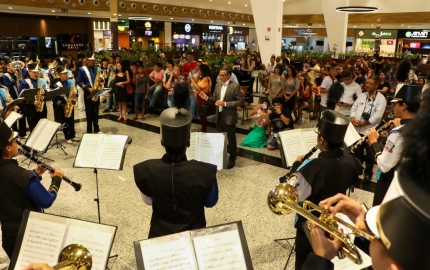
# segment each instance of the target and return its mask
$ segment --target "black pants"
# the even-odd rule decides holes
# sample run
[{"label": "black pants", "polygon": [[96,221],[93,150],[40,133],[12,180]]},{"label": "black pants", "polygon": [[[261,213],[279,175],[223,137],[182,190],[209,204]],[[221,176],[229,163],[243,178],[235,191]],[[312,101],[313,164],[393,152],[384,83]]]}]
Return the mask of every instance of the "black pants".
[{"label": "black pants", "polygon": [[[31,133],[33,131],[40,119],[47,118],[47,112],[46,103],[45,103],[41,112],[37,112],[35,106],[31,104],[26,106],[25,114],[27,119],[28,125]],[[22,131],[21,128],[21,121],[19,122],[20,126],[20,132]],[[25,121],[23,125],[25,128]],[[22,133],[25,135],[25,132]]]},{"label": "black pants", "polygon": [[20,137],[22,137],[26,136],[26,132],[27,118],[25,114],[24,114],[22,118],[18,120],[18,133]]},{"label": "black pants", "polygon": [[4,250],[10,259],[12,258],[13,252],[14,249],[17,236],[15,235],[9,235],[2,231],[2,246]]},{"label": "black pants", "polygon": [[100,101],[95,102],[90,98],[85,98],[85,109],[87,124],[87,133],[97,133],[101,130],[99,128],[98,121],[99,109]]},{"label": "black pants", "polygon": [[287,94],[288,98],[289,96],[290,98],[289,100],[285,102],[284,107],[285,107],[289,109],[291,114],[292,114],[296,103],[296,95],[292,96],[290,95],[292,94]]},{"label": "black pants", "polygon": [[74,122],[74,109],[72,112],[71,116],[68,118],[65,117],[64,107],[56,104],[53,105],[55,123],[56,122],[62,124],[64,123],[63,131],[65,138],[65,140],[69,140],[75,138],[76,132],[75,133]]},{"label": "black pants", "polygon": [[230,160],[236,160],[237,155],[237,151],[236,130],[236,125],[227,125],[224,119],[224,116],[222,111],[218,116],[218,121],[216,125],[216,128],[217,132],[226,132],[228,141],[227,150],[230,156],[229,157]]},{"label": "black pants", "polygon": [[[363,143],[363,146],[359,147],[353,154],[361,163],[365,163],[366,167],[364,170],[365,174],[367,174],[371,176],[373,175],[373,167],[375,163],[374,157],[370,157],[369,154],[370,153],[368,144],[367,143]],[[366,149],[366,156],[364,153],[364,149]],[[364,135],[359,134],[362,136]]]},{"label": "black pants", "polygon": [[313,252],[312,246],[311,245],[304,231],[297,229],[296,236],[296,240],[295,245],[296,243],[295,250],[296,254],[295,263],[295,269],[297,270],[301,270],[304,263],[309,253]]}]

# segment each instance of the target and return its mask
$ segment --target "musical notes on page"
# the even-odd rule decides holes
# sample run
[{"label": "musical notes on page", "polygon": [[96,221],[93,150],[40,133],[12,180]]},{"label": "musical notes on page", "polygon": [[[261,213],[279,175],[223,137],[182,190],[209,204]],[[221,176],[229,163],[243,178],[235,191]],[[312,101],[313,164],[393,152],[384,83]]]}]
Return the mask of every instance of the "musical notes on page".
[{"label": "musical notes on page", "polygon": [[98,134],[84,134],[81,141],[75,160],[74,167],[87,167],[94,168],[98,158],[101,146],[103,142],[103,137]]},{"label": "musical notes on page", "polygon": [[140,242],[142,255],[144,263],[145,270],[167,270],[171,269],[180,270],[198,270],[197,265],[189,232],[183,232],[177,234],[146,240]]},{"label": "musical notes on page", "polygon": [[281,140],[287,165],[288,167],[292,166],[298,155],[303,155],[306,153],[305,146],[303,139],[302,132],[299,128],[294,130],[284,131],[279,133],[278,136],[280,136],[280,140]]},{"label": "musical notes on page", "polygon": [[186,151],[186,155],[188,160],[197,160],[196,149],[196,134],[198,133],[191,133],[190,140],[190,145],[187,149]]},{"label": "musical notes on page", "polygon": [[216,165],[218,170],[224,169],[223,168],[224,144],[225,138],[224,134],[220,133],[198,133],[197,145],[198,149],[197,156],[197,160],[215,165]]},{"label": "musical notes on page", "polygon": [[357,141],[361,139],[361,138],[360,134],[359,134],[354,126],[353,126],[351,122],[350,122],[348,126],[348,128],[345,135],[344,140],[345,145],[349,147],[350,146]]},{"label": "musical notes on page", "polygon": [[14,111],[12,111],[6,118],[4,121],[9,127],[13,127],[12,126],[17,120],[22,118],[24,116]]},{"label": "musical notes on page", "polygon": [[106,264],[109,254],[111,245],[113,238],[113,234],[92,229],[86,229],[81,227],[73,226],[69,226],[69,227],[65,241],[64,246],[67,246],[71,244],[79,244],[83,246],[88,249],[92,257],[92,270],[102,270],[106,269]]},{"label": "musical notes on page", "polygon": [[247,269],[246,266],[239,235],[238,230],[230,230],[232,231],[221,232],[202,236],[198,236],[193,238],[194,247],[196,252],[196,256],[198,264],[200,270],[207,269],[221,270],[225,269],[238,270]]},{"label": "musical notes on page", "polygon": [[[306,129],[308,130],[302,129],[302,134],[305,145],[305,152],[301,155],[303,155],[309,152],[317,143],[317,134],[314,129]],[[318,150],[314,152],[314,154],[309,158],[317,158],[320,152],[319,148]]]},{"label": "musical notes on page", "polygon": [[96,166],[96,168],[107,169],[120,169],[122,159],[123,155],[124,147],[129,137],[122,135],[105,135],[103,141]]},{"label": "musical notes on page", "polygon": [[45,262],[51,265],[55,265],[57,262],[58,255],[61,251],[64,234],[68,225],[39,219],[29,218],[28,220],[27,225],[22,242],[20,252],[14,269],[19,270],[31,263],[40,262]]},{"label": "musical notes on page", "polygon": [[46,119],[41,119],[38,123],[35,128],[30,134],[28,138],[25,143],[25,145],[34,149],[40,152],[44,152],[49,145],[53,137],[61,125],[62,124]]}]

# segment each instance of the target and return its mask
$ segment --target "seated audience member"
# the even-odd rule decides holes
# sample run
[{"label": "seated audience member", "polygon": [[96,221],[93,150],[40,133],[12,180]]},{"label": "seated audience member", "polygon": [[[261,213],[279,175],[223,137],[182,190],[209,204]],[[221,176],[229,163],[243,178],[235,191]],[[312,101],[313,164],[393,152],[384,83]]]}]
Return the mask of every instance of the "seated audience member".
[{"label": "seated audience member", "polygon": [[263,99],[261,103],[252,110],[248,115],[249,117],[255,115],[257,119],[256,123],[252,129],[248,134],[240,145],[252,148],[262,148],[266,147],[267,143],[267,126],[269,121],[268,118],[268,110],[270,106],[270,103],[268,99]]},{"label": "seated audience member", "polygon": [[277,97],[272,100],[273,108],[270,108],[268,111],[270,123],[268,127],[269,135],[267,142],[267,150],[273,150],[278,148],[278,133],[282,131],[294,129],[293,121],[292,118],[291,113],[288,108],[283,108],[284,101],[282,97]]},{"label": "seated audience member", "polygon": [[143,71],[145,70],[142,65],[138,67],[138,72],[135,77],[135,83],[136,87],[135,94],[135,118],[134,116],[133,120],[137,120],[138,118],[138,111],[141,107],[142,112],[142,116],[141,119],[145,121],[145,101],[148,97],[149,83],[149,76]]},{"label": "seated audience member", "polygon": [[388,81],[387,80],[386,72],[382,70],[379,73],[380,82],[379,83],[377,90],[382,94],[383,94],[385,97],[390,89],[390,85]]}]

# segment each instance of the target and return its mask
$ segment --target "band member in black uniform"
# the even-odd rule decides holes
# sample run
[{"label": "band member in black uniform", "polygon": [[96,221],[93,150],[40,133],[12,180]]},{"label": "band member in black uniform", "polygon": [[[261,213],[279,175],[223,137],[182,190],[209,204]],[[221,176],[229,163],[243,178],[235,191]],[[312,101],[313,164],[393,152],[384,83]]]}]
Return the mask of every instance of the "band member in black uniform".
[{"label": "band member in black uniform", "polygon": [[[430,122],[428,118],[430,111],[430,94],[426,94],[427,90],[423,95],[424,104],[419,111],[404,134],[404,141],[402,154],[402,161],[381,204],[372,208],[366,212],[361,204],[342,194],[337,194],[318,203],[334,215],[339,212],[345,214],[355,223],[356,227],[374,235],[375,239],[370,241],[370,255],[372,259],[372,269],[377,270],[398,270],[403,269],[407,270],[430,269],[430,256],[428,256],[428,243],[425,239],[430,239],[430,184],[429,180],[430,176],[429,166],[430,158]],[[339,246],[339,241],[330,241],[319,227],[312,226],[311,235],[314,253],[311,253],[302,269],[307,270],[330,270],[334,268],[330,260],[335,256]]]},{"label": "band member in black uniform", "polygon": [[[317,204],[323,199],[338,193],[346,193],[346,190],[358,180],[362,167],[359,161],[351,155],[344,155],[342,148],[341,150],[350,119],[338,112],[327,110],[322,112],[322,117],[318,123],[317,128],[317,143],[321,151],[318,157],[302,164],[303,156],[298,156],[291,169],[299,168],[295,174],[287,182],[297,188],[298,198],[300,202],[307,200]],[[295,225],[297,229],[296,238],[296,254],[295,269],[300,270],[308,255],[312,251],[312,247],[303,229],[302,224],[307,220],[299,216]]]},{"label": "band member in black uniform", "polygon": [[[47,118],[47,111],[46,104],[43,105],[43,109],[41,112],[36,112],[37,106],[42,106],[42,104],[39,99],[40,94],[44,95],[46,90],[48,90],[46,80],[38,76],[40,71],[36,63],[31,63],[33,64],[28,64],[28,68],[29,78],[20,81],[19,92],[20,93],[26,89],[39,89],[39,85],[43,90],[38,92],[36,99],[33,104],[28,104],[25,107],[24,113],[27,118],[28,124],[31,132],[35,127],[39,121],[39,120],[43,118]],[[20,123],[20,133],[21,131],[21,121]]]},{"label": "band member in black uniform", "polygon": [[57,168],[51,175],[52,181],[49,189],[47,191],[40,182],[45,169],[39,165],[33,170],[27,170],[19,166],[17,161],[14,159],[18,154],[18,145],[16,141],[16,135],[0,117],[0,176],[1,174],[0,188],[0,219],[2,234],[2,246],[10,259],[14,249],[17,236],[24,210],[43,212],[43,208],[49,208],[55,200],[60,187],[63,176],[63,172]]},{"label": "band member in black uniform", "polygon": [[174,107],[164,110],[160,116],[161,145],[166,149],[166,154],[160,159],[147,160],[138,164],[134,165],[134,176],[136,184],[142,194],[142,198],[147,205],[152,205],[153,211],[148,239],[193,229],[204,228],[206,224],[204,207],[212,207],[218,202],[218,189],[216,175],[216,166],[195,160],[188,161],[185,153],[190,144],[190,131],[192,118],[191,113],[182,107],[186,105],[189,95],[189,86],[185,83],[175,84],[174,96],[175,104],[179,107]]},{"label": "band member in black uniform", "polygon": [[397,93],[392,101],[391,101],[396,119],[394,120],[397,124],[395,128],[392,129],[388,135],[387,140],[383,149],[382,150],[378,142],[379,134],[373,127],[367,132],[370,156],[374,157],[378,167],[378,171],[376,177],[377,182],[374,195],[373,206],[380,205],[389,187],[394,176],[394,173],[400,160],[404,142],[403,135],[409,127],[409,125],[414,118],[420,107],[421,95],[422,88],[418,86],[408,85],[404,85]]},{"label": "band member in black uniform", "polygon": [[[99,98],[95,101],[88,97],[93,90],[98,67],[95,67],[95,59],[94,55],[88,54],[88,66],[83,66],[79,68],[78,73],[77,83],[84,91],[84,95],[85,109],[87,124],[87,133],[101,133],[98,122],[99,110],[100,100]],[[99,79],[103,80],[102,75]]]},{"label": "band member in black uniform", "polygon": [[[80,141],[80,139],[76,137],[76,134],[74,126],[74,108],[69,118],[65,116],[65,109],[68,105],[67,104],[68,99],[71,98],[76,100],[77,94],[77,89],[74,87],[74,91],[67,96],[63,95],[59,96],[56,96],[53,100],[54,117],[56,122],[63,124],[64,123],[63,131],[64,133],[66,142],[70,144]],[[52,81],[54,84],[50,86],[54,89],[62,87],[70,87],[74,84],[74,80],[68,80],[67,78],[69,75],[69,70],[62,66],[58,66],[56,70],[57,73],[60,77],[58,81]]]}]

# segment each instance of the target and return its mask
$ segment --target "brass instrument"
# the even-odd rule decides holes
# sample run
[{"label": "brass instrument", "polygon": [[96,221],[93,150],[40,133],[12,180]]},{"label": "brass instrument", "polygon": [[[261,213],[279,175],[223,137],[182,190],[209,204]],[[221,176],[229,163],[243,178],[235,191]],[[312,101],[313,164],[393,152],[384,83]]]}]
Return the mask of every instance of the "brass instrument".
[{"label": "brass instrument", "polygon": [[70,118],[72,114],[74,107],[76,104],[77,103],[75,95],[75,82],[73,79],[73,83],[70,89],[69,95],[66,104],[65,108],[64,106],[65,116],[66,118]]},{"label": "brass instrument", "polygon": [[42,100],[44,100],[44,94],[43,96],[44,89],[42,87],[42,80],[39,84],[39,89],[37,97],[37,99],[35,100],[39,101],[39,105],[36,108],[36,112],[42,112],[45,104],[46,103]]},{"label": "brass instrument", "polygon": [[53,79],[58,78],[60,77],[57,71],[56,70],[58,66],[59,63],[58,62],[54,60],[49,66],[48,69],[49,70],[51,71],[51,76]]},{"label": "brass instrument", "polygon": [[[373,236],[352,226],[346,222],[336,217],[332,218],[330,216],[330,212],[320,207],[309,201],[304,201],[302,208],[298,203],[298,192],[292,185],[285,183],[278,183],[269,193],[267,199],[268,206],[272,212],[278,215],[287,215],[293,211],[305,218],[319,227],[331,235],[331,237],[336,237],[341,240],[342,245],[338,252],[338,256],[341,260],[346,257],[357,264],[362,264],[362,258],[357,248],[347,235],[341,233],[338,229],[338,224],[341,224],[352,230],[354,234],[361,236],[369,240],[373,240]],[[321,214],[319,218],[314,215],[313,212],[318,212]],[[294,173],[290,178],[295,177]]]},{"label": "brass instrument", "polygon": [[[94,81],[93,90],[101,90],[103,87],[103,83],[99,81],[100,79],[101,74],[100,73],[100,68],[98,68],[97,71],[96,76]],[[97,96],[96,96],[91,99],[95,102],[97,102],[99,97]]]},{"label": "brass instrument", "polygon": [[14,100],[5,106],[1,112],[0,115],[3,119],[5,119],[9,116],[10,112],[15,111],[16,113],[19,109],[18,105],[24,104],[25,103],[25,99],[21,97],[22,98],[16,98],[18,99]]},{"label": "brass instrument", "polygon": [[[379,132],[388,128],[391,124],[390,120],[394,119],[395,116],[394,113],[391,113],[375,128],[377,132]],[[354,153],[361,147],[363,143],[367,140],[368,136],[367,135],[362,137],[361,138],[351,145],[351,152]]]},{"label": "brass instrument", "polygon": [[84,246],[77,244],[72,244],[65,247],[61,252],[58,258],[58,264],[53,267],[56,270],[64,269],[77,270],[91,270],[92,266],[92,257],[89,251]]},{"label": "brass instrument", "polygon": [[18,82],[21,78],[22,80],[22,71],[25,66],[25,63],[21,61],[14,61],[10,63],[10,66],[15,70],[15,74],[17,78],[17,80]]}]

